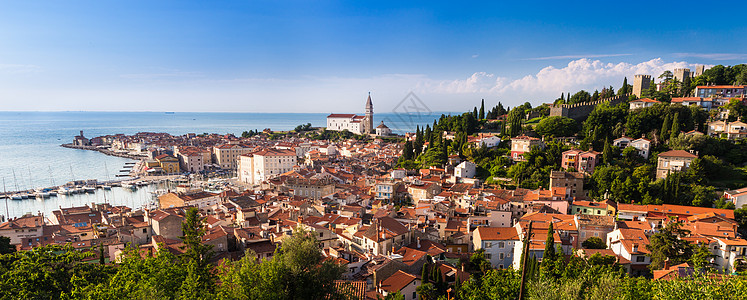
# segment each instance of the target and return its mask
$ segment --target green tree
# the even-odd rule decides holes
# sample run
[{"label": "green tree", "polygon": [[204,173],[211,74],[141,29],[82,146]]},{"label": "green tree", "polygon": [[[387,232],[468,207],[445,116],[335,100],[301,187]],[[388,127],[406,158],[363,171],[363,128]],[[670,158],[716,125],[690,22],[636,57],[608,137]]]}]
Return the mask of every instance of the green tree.
[{"label": "green tree", "polygon": [[669,136],[670,129],[672,126],[671,118],[670,118],[669,114],[666,114],[666,115],[663,122],[660,133],[660,136],[662,140],[666,140]]},{"label": "green tree", "polygon": [[334,287],[334,281],[339,279],[344,271],[344,267],[331,260],[324,260],[315,235],[305,230],[301,227],[297,227],[292,236],[283,240],[282,248],[276,251],[271,260],[260,262],[255,253],[248,252],[246,256],[237,262],[228,262],[221,265],[220,280],[221,284],[217,296],[221,299],[324,299],[331,296],[333,300],[341,296]]},{"label": "green tree", "polygon": [[491,265],[489,261],[485,258],[484,249],[478,249],[470,256],[468,268],[467,269],[472,272],[480,272],[480,274],[484,274],[491,269]]},{"label": "green tree", "polygon": [[578,130],[579,126],[577,122],[573,119],[561,116],[552,116],[543,119],[538,123],[534,130],[539,134],[543,136],[554,137],[564,137],[573,136]]},{"label": "green tree", "polygon": [[87,264],[82,261],[92,256],[93,252],[86,252],[78,251],[69,244],[65,246],[48,246],[38,247],[31,250],[11,253],[2,255],[3,271],[0,275],[0,298],[5,299],[59,299],[74,292],[77,284],[74,282],[83,282],[87,285],[94,285],[108,281],[107,267],[96,264]]},{"label": "green tree", "polygon": [[675,113],[673,118],[672,121],[671,135],[670,139],[672,139],[678,137],[680,133],[680,126],[679,113]]},{"label": "green tree", "polygon": [[713,268],[714,264],[710,262],[714,255],[710,251],[706,245],[701,245],[694,247],[694,252],[690,260],[691,265],[697,270],[705,271],[707,272],[711,272],[715,269]]},{"label": "green tree", "polygon": [[650,237],[649,244],[645,246],[650,252],[651,263],[648,267],[652,270],[658,270],[663,268],[666,260],[669,259],[669,265],[675,265],[680,264],[689,260],[693,253],[693,247],[688,241],[680,239],[679,237],[688,235],[689,231],[680,228],[681,224],[677,222],[670,222],[667,226]]},{"label": "green tree", "polygon": [[545,248],[543,254],[542,261],[542,265],[545,266],[553,264],[555,257],[555,246],[554,235],[553,224],[551,221],[548,227],[547,237],[545,243]]},{"label": "green tree", "polygon": [[215,276],[211,271],[211,267],[209,262],[212,257],[212,245],[202,243],[202,238],[205,234],[206,229],[196,207],[191,207],[187,211],[182,227],[183,236],[181,238],[184,244],[184,252],[181,257],[187,272],[187,277],[181,287],[180,298],[191,299],[197,299],[210,298],[215,286]]},{"label": "green tree", "polygon": [[478,120],[482,120],[485,119],[485,112],[484,99],[482,99],[481,102],[481,104],[479,112]]},{"label": "green tree", "polygon": [[518,272],[511,269],[495,269],[489,271],[478,280],[466,280],[459,290],[457,290],[458,299],[517,299],[519,294],[519,289],[521,282],[521,276]]},{"label": "green tree", "polygon": [[0,236],[0,254],[7,254],[12,253],[16,251],[16,247],[10,244],[10,237]]},{"label": "green tree", "polygon": [[605,141],[603,151],[603,159],[606,164],[611,164],[612,162],[612,150],[609,142],[609,138],[606,138]]},{"label": "green tree", "polygon": [[606,249],[607,245],[605,243],[601,238],[597,237],[591,237],[587,239],[582,243],[582,247],[586,249]]}]

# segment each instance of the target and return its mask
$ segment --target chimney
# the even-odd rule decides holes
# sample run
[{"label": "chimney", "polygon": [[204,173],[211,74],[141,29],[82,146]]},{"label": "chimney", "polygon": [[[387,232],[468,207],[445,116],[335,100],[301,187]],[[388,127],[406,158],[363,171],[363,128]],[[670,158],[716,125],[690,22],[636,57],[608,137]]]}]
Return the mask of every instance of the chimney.
[{"label": "chimney", "polygon": [[633,253],[638,252],[638,244],[635,244],[635,242],[632,246],[632,251]]}]

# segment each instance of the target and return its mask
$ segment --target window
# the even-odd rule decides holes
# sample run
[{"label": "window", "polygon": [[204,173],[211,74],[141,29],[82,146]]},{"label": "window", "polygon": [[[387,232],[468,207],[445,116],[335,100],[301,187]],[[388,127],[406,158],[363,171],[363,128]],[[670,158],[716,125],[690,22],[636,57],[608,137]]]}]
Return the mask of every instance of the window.
[{"label": "window", "polygon": [[499,248],[504,248],[505,246],[505,242],[502,241],[498,243]]},{"label": "window", "polygon": [[499,259],[502,259],[500,260],[504,259],[504,253],[499,253]]},{"label": "window", "polygon": [[416,299],[417,296],[415,291],[414,293],[413,291],[412,295],[412,299]]},{"label": "window", "polygon": [[644,262],[645,260],[645,256],[637,256],[636,258],[636,262]]},{"label": "window", "polygon": [[499,269],[504,269],[504,265],[502,264],[500,264],[499,267]]},{"label": "window", "polygon": [[143,228],[143,233],[147,233],[147,228]]}]

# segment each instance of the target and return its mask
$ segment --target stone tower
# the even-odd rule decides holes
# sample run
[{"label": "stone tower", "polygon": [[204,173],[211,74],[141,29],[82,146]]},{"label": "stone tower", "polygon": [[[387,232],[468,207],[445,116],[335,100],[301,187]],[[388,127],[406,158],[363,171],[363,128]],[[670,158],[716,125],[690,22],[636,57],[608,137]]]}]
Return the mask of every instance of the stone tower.
[{"label": "stone tower", "polygon": [[634,77],[633,88],[633,94],[640,98],[642,94],[642,91],[649,89],[651,82],[651,75],[635,75]]},{"label": "stone tower", "polygon": [[680,82],[684,82],[685,78],[691,78],[692,76],[691,70],[688,68],[675,68],[673,73],[673,77]]},{"label": "stone tower", "polygon": [[373,106],[370,94],[370,91],[367,100],[365,109],[364,130],[361,130],[366,133],[370,133],[374,132],[373,121]]}]

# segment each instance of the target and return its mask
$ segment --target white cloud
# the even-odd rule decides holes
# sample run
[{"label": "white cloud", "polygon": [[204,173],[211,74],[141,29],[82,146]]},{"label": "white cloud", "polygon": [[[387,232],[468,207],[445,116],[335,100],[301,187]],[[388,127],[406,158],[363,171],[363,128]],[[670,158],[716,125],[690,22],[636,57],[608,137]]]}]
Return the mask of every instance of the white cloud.
[{"label": "white cloud", "polygon": [[656,77],[666,70],[672,70],[676,68],[689,68],[694,69],[695,65],[685,62],[666,62],[659,58],[635,64],[622,62],[618,63],[607,63],[597,60],[584,58],[569,62],[566,66],[559,68],[552,66],[545,67],[536,73],[516,79],[500,77],[495,74],[486,72],[477,72],[465,79],[447,80],[430,80],[419,83],[416,91],[423,94],[455,98],[448,95],[465,97],[490,98],[496,97],[505,103],[514,104],[529,101],[535,104],[550,101],[558,97],[560,93],[575,92],[583,89],[592,91],[611,85],[616,88],[620,87],[623,77],[627,77],[632,85],[632,77],[636,74],[648,74]]}]

